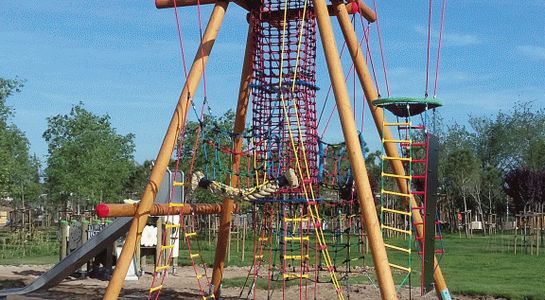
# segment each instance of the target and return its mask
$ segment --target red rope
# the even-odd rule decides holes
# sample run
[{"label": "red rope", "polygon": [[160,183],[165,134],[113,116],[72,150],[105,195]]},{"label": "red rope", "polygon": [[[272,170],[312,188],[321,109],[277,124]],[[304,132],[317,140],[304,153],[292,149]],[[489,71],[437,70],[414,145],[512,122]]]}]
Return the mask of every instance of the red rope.
[{"label": "red rope", "polygon": [[427,45],[426,66],[426,78],[425,97],[429,96],[428,95],[429,83],[429,72],[430,58],[431,38],[431,32],[432,12],[432,0],[429,0],[428,15],[428,22],[427,41]]},{"label": "red rope", "polygon": [[188,76],[187,70],[187,66],[185,58],[185,51],[184,51],[182,35],[181,30],[179,19],[178,10],[177,11],[176,1],[173,1],[174,5],[174,9],[176,22],[178,35],[179,43],[181,51],[182,64],[183,64],[184,77],[187,79],[187,74]]},{"label": "red rope", "polygon": [[434,88],[433,97],[435,98],[437,94],[437,90],[439,71],[440,60],[440,56],[442,41],[443,31],[444,25],[444,21],[446,5],[446,0],[443,0],[442,6],[441,17],[440,29],[437,54],[437,59],[435,71],[435,77]]},{"label": "red rope", "polygon": [[[366,50],[368,54],[369,59],[371,66],[374,79],[377,92],[379,97],[380,97],[380,91],[377,78],[376,71],[372,57],[372,53],[371,53],[370,49],[369,32],[368,34],[365,30],[364,32],[364,36],[366,43]],[[360,15],[362,26],[366,26],[364,24],[364,20],[363,16]]]},{"label": "red rope", "polygon": [[[320,133],[320,138],[324,138],[323,137],[328,128],[331,121],[333,115],[337,107],[337,105],[335,104],[329,116],[326,124],[321,134]],[[346,76],[345,77],[345,81],[346,83],[354,67],[354,64],[352,63],[350,68]],[[365,32],[363,37],[362,38],[361,37],[359,45],[361,50],[361,45],[363,44],[363,40],[367,38],[365,38]],[[327,95],[326,96],[326,103],[327,101],[327,96],[328,98],[331,90],[331,84],[330,84]],[[341,50],[341,58],[344,48],[345,44],[343,44],[343,48]],[[325,107],[325,102],[324,105]],[[319,121],[318,124],[320,123]]]},{"label": "red rope", "polygon": [[201,52],[201,58],[202,56],[201,63],[202,70],[203,85],[203,89],[204,97],[206,100],[207,96],[207,89],[206,72],[204,60],[203,37],[202,23],[201,12],[201,4],[200,0],[197,0],[197,12],[198,20],[199,34],[201,42],[200,44]]},{"label": "red rope", "polygon": [[389,83],[388,79],[384,53],[383,48],[382,42],[381,33],[379,22],[376,0],[373,0],[374,4],[374,10],[376,18],[377,32],[382,63],[384,75],[386,89],[387,91],[387,96],[390,97],[390,92]]}]

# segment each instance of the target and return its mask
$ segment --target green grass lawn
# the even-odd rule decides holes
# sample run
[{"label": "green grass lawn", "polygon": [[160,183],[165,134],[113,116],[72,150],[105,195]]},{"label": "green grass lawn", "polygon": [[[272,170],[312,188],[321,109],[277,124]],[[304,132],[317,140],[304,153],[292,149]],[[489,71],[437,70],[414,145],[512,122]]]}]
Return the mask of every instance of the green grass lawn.
[{"label": "green grass lawn", "polygon": [[[450,290],[454,293],[477,295],[487,295],[517,299],[545,299],[545,253],[542,252],[539,256],[526,254],[514,254],[512,245],[514,236],[495,236],[489,237],[475,236],[471,239],[460,238],[454,234],[446,237],[446,247],[447,253],[444,257],[442,263],[443,272]],[[508,252],[509,241],[511,245]]]},{"label": "green grass lawn", "polygon": [[[472,239],[461,238],[455,234],[445,236],[445,247],[446,253],[441,260],[441,267],[450,291],[455,294],[476,295],[486,295],[511,299],[545,299],[545,249],[542,248],[540,256],[521,253],[520,248],[516,255],[513,250],[513,235],[499,235],[488,236],[474,235]],[[250,264],[252,257],[252,241],[247,241],[245,257],[245,261],[241,262],[241,254],[236,252],[236,247],[233,241],[231,248],[231,262],[227,265],[244,266]],[[201,252],[205,261],[212,263],[215,247],[214,242],[209,247],[207,241],[201,241]],[[412,277],[412,285],[417,287],[420,283],[420,258],[413,256],[412,261],[413,272]],[[225,282],[226,286],[241,286],[244,282],[244,277],[236,277]],[[406,257],[392,254],[391,260],[401,264]],[[184,254],[180,252],[180,264],[186,264],[190,263]],[[404,276],[400,274],[395,274],[395,283],[400,283]],[[372,266],[372,258],[369,253],[365,259],[366,264]],[[369,282],[366,278],[361,282]],[[258,282],[258,286],[266,285]],[[330,250],[332,257],[335,253]]]}]

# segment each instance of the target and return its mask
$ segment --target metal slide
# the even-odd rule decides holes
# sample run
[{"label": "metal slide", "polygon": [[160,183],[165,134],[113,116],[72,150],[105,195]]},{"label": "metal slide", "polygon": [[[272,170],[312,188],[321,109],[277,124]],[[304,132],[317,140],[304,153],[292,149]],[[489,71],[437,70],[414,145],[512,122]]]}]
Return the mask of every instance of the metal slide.
[{"label": "metal slide", "polygon": [[63,259],[47,272],[43,274],[26,287],[20,288],[15,288],[0,290],[0,299],[4,299],[9,295],[19,295],[33,292],[40,289],[49,288],[59,283],[78,269],[85,263],[97,255],[116,240],[127,232],[134,217],[124,217],[117,219],[99,233],[90,239]]}]

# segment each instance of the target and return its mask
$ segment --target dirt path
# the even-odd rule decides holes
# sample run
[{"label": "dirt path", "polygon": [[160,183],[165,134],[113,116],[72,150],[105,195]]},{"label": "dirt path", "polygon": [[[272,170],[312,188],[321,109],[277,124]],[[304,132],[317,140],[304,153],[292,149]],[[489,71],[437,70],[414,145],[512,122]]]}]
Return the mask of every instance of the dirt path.
[{"label": "dirt path", "polygon": [[[8,297],[8,299],[75,299],[79,300],[94,299],[101,299],[108,282],[96,279],[78,279],[70,278],[65,280],[60,284],[46,291],[41,291],[26,295]],[[199,291],[196,287],[195,275],[190,267],[178,268],[177,275],[167,277],[161,293],[161,299],[201,299]],[[20,286],[31,282],[52,266],[23,266],[0,266],[0,283],[3,288],[8,287]],[[147,274],[136,281],[126,281],[119,299],[146,299],[148,289],[152,279],[151,274]],[[377,288],[370,284],[355,284],[349,286],[345,292],[345,299],[380,299],[379,292]],[[336,294],[332,284],[319,283],[316,290],[316,299],[336,299]],[[228,278],[244,277],[248,269],[232,267],[226,269],[223,277]],[[222,299],[239,299],[241,288],[224,288],[222,292]],[[305,290],[300,290],[298,286],[293,286],[285,289],[285,299],[299,299],[300,293],[305,294]],[[494,299],[485,297],[478,297],[456,296],[452,299],[466,300],[483,299]],[[415,297],[418,293],[418,289],[413,289],[412,299],[436,299],[432,294],[425,297]],[[257,290],[256,299],[266,299],[268,293],[264,290]],[[273,291],[272,299],[282,299],[282,288]],[[314,299],[314,285],[307,288],[308,299]],[[400,299],[409,299],[408,290],[403,290]],[[242,298],[246,300],[247,290]]]}]

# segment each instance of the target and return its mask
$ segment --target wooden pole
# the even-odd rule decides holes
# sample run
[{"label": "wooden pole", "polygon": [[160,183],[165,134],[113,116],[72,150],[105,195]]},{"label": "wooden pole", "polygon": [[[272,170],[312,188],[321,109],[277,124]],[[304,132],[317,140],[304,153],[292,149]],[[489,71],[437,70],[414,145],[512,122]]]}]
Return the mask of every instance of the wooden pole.
[{"label": "wooden pole", "polygon": [[[326,4],[324,0],[313,0],[314,8],[325,54],[330,78],[337,105],[342,128],[347,150],[356,184],[358,199],[361,210],[361,217],[367,229],[376,272],[380,288],[382,299],[397,299],[396,291],[383,240],[381,233],[380,226],[366,168],[349,98],[343,75],[344,74],[339,57],[333,31]],[[347,15],[346,6],[337,2],[337,7]]]},{"label": "wooden pole", "polygon": [[[198,204],[189,204],[179,207],[171,207],[167,204],[153,204],[149,210],[149,215],[154,216],[179,215],[208,215],[221,213],[222,209],[222,204],[208,204],[200,203]],[[138,204],[105,204],[103,203],[98,205],[95,210],[98,216],[102,218],[125,217],[134,216],[138,210]],[[234,205],[234,210],[238,211],[238,206]]]},{"label": "wooden pole", "polygon": [[155,269],[160,266],[164,265],[167,263],[162,263],[163,257],[161,257],[161,251],[163,235],[163,219],[164,218],[160,217],[157,219],[156,226],[157,230],[156,239],[156,247],[154,264],[154,269]]},{"label": "wooden pole", "polygon": [[[242,149],[243,140],[241,135],[244,131],[250,93],[249,84],[252,78],[253,68],[254,44],[254,34],[251,26],[249,26],[240,84],[239,89],[239,94],[234,125],[234,131],[235,137],[233,147],[231,171],[232,176],[227,179],[231,186],[238,186],[240,180],[238,175],[240,167],[240,153]],[[218,300],[220,296],[220,286],[223,273],[225,256],[230,239],[230,231],[234,201],[226,197],[223,202],[223,208],[217,233],[217,243],[212,278],[212,283],[214,290],[214,294]]]},{"label": "wooden pole", "polygon": [[65,219],[60,222],[61,226],[61,230],[60,253],[60,260],[63,260],[67,255],[67,248],[68,232],[69,232],[68,228],[68,223]]},{"label": "wooden pole", "polygon": [[[336,7],[337,17],[356,70],[376,126],[380,136],[385,139],[392,139],[392,135],[388,127],[382,127],[384,119],[383,110],[373,105],[372,101],[378,98],[378,95],[372,80],[355,32],[351,23],[345,6],[335,0],[334,4]],[[450,295],[442,273],[436,259],[434,259],[435,271],[434,276],[436,289],[439,295],[444,299],[449,299]],[[406,175],[401,160],[389,160],[394,174],[401,175]],[[387,155],[391,157],[399,157],[397,149],[393,143],[386,143],[384,147]],[[401,177],[396,180],[401,193],[408,194],[408,188],[404,179]],[[422,216],[418,210],[413,210],[413,215],[414,223],[418,224],[422,224]],[[423,237],[423,225],[417,225],[416,229],[418,237]],[[414,197],[411,195],[410,200],[412,208],[418,206]]]},{"label": "wooden pole", "polygon": [[203,69],[208,59],[222,23],[228,5],[228,1],[215,3],[215,5],[202,39],[202,43],[199,47],[177,105],[151,173],[149,181],[143,193],[138,209],[137,213],[132,223],[112,277],[105,292],[104,299],[115,299],[118,297],[136,247],[139,243],[142,231],[146,224],[149,212],[163,178],[164,173],[170,161],[171,156],[181,130],[185,123],[188,109],[190,106],[190,99],[194,94],[202,77]]}]

